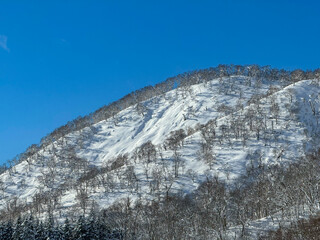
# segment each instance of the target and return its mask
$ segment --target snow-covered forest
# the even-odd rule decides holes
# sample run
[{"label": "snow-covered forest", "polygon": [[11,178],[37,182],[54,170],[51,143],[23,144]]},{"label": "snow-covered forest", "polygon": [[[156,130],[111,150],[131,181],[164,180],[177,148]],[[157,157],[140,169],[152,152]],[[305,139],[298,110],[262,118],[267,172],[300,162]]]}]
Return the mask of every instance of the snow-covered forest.
[{"label": "snow-covered forest", "polygon": [[4,239],[54,239],[259,239],[277,239],[281,236],[302,236],[307,228],[311,239],[319,210],[320,160],[319,142],[320,94],[320,69],[309,71],[296,70],[289,71],[257,66],[219,65],[218,67],[184,73],[153,86],[149,86],[129,94],[117,101],[101,108],[87,116],[80,117],[55,130],[2,167],[0,178],[0,235]]}]

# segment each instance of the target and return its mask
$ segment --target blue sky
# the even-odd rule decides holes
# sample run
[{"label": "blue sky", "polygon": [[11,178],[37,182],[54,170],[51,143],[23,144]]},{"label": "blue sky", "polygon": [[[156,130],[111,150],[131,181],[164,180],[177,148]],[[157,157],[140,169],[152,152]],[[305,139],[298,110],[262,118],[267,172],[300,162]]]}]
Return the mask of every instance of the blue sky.
[{"label": "blue sky", "polygon": [[17,1],[3,0],[0,9],[0,163],[12,158],[53,130],[80,115],[85,115],[104,105],[116,100],[128,93],[139,88],[162,81],[169,77],[186,71],[210,67],[220,64],[257,64],[289,69],[314,69],[320,67],[320,26],[319,1],[253,1],[246,0],[236,1],[225,0],[217,1],[118,1],[114,0],[104,1]]}]

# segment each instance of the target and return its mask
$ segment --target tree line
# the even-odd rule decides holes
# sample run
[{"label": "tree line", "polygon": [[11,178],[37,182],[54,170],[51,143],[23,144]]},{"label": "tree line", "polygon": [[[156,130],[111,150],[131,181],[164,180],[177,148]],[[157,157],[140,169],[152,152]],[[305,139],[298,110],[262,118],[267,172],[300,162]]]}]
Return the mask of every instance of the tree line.
[{"label": "tree line", "polygon": [[81,216],[73,222],[70,222],[68,218],[65,219],[64,223],[60,224],[54,221],[53,217],[49,216],[45,221],[41,221],[31,215],[27,215],[23,217],[19,217],[15,222],[10,221],[0,224],[0,239],[3,240],[90,240],[107,240],[111,239],[115,240],[123,238],[121,230],[112,228],[108,226],[107,219],[101,215],[92,213],[87,217]]}]

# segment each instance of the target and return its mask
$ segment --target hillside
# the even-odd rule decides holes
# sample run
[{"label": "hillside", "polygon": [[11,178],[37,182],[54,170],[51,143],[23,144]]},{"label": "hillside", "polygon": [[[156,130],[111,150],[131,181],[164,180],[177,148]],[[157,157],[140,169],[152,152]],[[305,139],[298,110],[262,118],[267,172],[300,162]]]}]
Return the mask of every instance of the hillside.
[{"label": "hillside", "polygon": [[[134,212],[141,204],[146,206],[167,201],[172,197],[184,199],[188,197],[199,199],[204,183],[215,182],[219,187],[221,183],[230,197],[238,187],[244,177],[248,188],[265,175],[271,182],[278,177],[272,169],[286,169],[319,148],[319,98],[320,88],[318,80],[276,81],[263,77],[240,75],[230,75],[190,84],[182,84],[177,88],[153,96],[123,109],[100,121],[94,121],[91,125],[69,132],[58,138],[53,139],[34,151],[17,164],[0,175],[0,207],[2,220],[15,219],[21,214],[31,213],[43,220],[51,214],[57,222],[63,222],[65,218],[75,219],[81,215],[87,215],[92,211],[113,211],[120,215],[119,205],[129,206]],[[211,229],[205,237],[221,236],[229,231],[238,234],[242,225],[238,222],[231,223],[221,223],[221,227]],[[272,212],[262,211],[243,222],[253,221],[277,214],[280,207],[274,207]],[[316,214],[316,196],[309,205],[315,207],[307,213]],[[219,214],[227,220],[228,211],[221,210]],[[305,202],[301,200],[300,206],[304,206]],[[218,197],[220,193],[215,192],[214,196]],[[287,205],[288,210],[293,205]],[[200,232],[193,234],[201,236]],[[207,204],[214,200],[210,199]]]}]

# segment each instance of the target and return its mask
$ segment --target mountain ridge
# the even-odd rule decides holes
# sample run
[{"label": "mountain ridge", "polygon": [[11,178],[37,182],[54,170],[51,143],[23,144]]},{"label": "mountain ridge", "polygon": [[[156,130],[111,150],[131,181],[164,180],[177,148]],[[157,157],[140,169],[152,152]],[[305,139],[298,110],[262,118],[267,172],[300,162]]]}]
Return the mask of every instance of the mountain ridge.
[{"label": "mountain ridge", "polygon": [[41,149],[0,175],[0,206],[2,220],[30,212],[34,213],[41,219],[52,214],[57,221],[62,221],[65,216],[73,218],[81,214],[87,215],[90,209],[111,209],[119,203],[129,200],[131,206],[141,203],[148,205],[156,201],[165,201],[174,195],[191,196],[199,191],[207,181],[214,179],[234,188],[239,179],[261,168],[286,167],[318,148],[319,132],[318,127],[320,103],[318,96],[320,92],[319,79],[302,80],[289,84],[260,77],[236,76],[226,76],[192,85],[187,85],[130,106],[109,118],[68,134]]},{"label": "mountain ridge", "polygon": [[[98,109],[94,112],[83,117],[79,117],[67,123],[66,125],[56,128],[53,132],[42,138],[39,144],[33,144],[26,149],[26,151],[18,155],[13,159],[9,161],[1,167],[1,171],[5,171],[7,169],[7,165],[11,166],[16,164],[16,163],[24,160],[44,146],[66,134],[68,132],[81,129],[105,118],[109,118],[117,112],[118,105],[124,104],[124,107],[119,107],[123,109],[135,104],[140,101],[146,100],[152,97],[156,91],[156,96],[160,95],[173,89],[185,86],[207,81],[214,78],[233,75],[246,75],[260,78],[263,77],[271,78],[275,80],[281,79],[289,82],[303,79],[310,79],[320,77],[320,68],[313,71],[308,70],[304,71],[300,69],[289,71],[282,69],[271,68],[270,66],[246,65],[224,65],[222,64],[217,67],[187,72],[168,79],[153,86],[148,86],[130,93],[118,100],[113,102],[108,105]],[[129,98],[129,105],[125,103]],[[107,117],[103,115],[107,113]],[[145,94],[147,98],[143,97]]]}]

